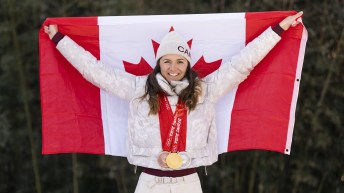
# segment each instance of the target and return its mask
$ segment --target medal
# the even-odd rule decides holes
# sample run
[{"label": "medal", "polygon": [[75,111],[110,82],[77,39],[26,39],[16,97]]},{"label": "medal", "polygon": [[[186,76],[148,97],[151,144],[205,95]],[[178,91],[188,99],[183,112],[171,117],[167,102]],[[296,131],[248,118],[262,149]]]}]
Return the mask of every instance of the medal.
[{"label": "medal", "polygon": [[157,160],[159,165],[163,168],[169,168],[169,167],[166,162],[166,159],[169,154],[169,152],[165,151],[161,151],[163,152],[159,153]]},{"label": "medal", "polygon": [[[186,168],[191,164],[191,158],[187,152],[172,153],[165,151],[161,151],[163,152],[160,152],[157,159],[159,166],[161,166],[163,168],[169,168],[173,169]],[[168,160],[167,158],[168,156]]]},{"label": "medal", "polygon": [[182,164],[181,168],[185,168],[189,166],[191,163],[191,158],[187,152],[179,152],[179,154],[181,157],[183,161],[182,160]]},{"label": "medal", "polygon": [[170,153],[166,158],[166,163],[169,168],[173,169],[177,169],[181,167],[183,162],[183,160],[181,156],[177,153]]},{"label": "medal", "polygon": [[161,136],[162,148],[163,151],[158,155],[157,159],[158,165],[162,168],[178,169],[182,167],[185,168],[190,165],[191,159],[185,151],[186,147],[186,137],[187,115],[187,109],[185,103],[181,101],[181,99],[178,100],[178,103],[174,113],[173,113],[171,108],[167,97],[164,93],[160,93],[159,96],[160,107],[159,114],[160,132]]}]

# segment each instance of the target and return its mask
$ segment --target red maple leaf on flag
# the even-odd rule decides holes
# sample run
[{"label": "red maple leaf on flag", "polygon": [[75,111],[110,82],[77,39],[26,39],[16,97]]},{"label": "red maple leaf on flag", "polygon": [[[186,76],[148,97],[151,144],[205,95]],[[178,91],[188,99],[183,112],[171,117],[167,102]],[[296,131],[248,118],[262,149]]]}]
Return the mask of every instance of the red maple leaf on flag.
[{"label": "red maple leaf on flag", "polygon": [[[212,62],[206,62],[203,55],[197,60],[197,61],[192,68],[197,72],[199,77],[202,78],[210,74],[219,68],[222,62],[222,59],[217,60]],[[146,60],[142,57],[141,56],[140,62],[136,64],[128,62],[123,60],[125,71],[129,73],[137,76],[141,76],[148,75],[153,69]],[[152,44],[155,56],[160,45],[159,43],[153,40],[152,39]],[[190,39],[187,43],[191,49],[192,43],[192,39]],[[174,31],[174,29],[172,25],[169,32]]]}]

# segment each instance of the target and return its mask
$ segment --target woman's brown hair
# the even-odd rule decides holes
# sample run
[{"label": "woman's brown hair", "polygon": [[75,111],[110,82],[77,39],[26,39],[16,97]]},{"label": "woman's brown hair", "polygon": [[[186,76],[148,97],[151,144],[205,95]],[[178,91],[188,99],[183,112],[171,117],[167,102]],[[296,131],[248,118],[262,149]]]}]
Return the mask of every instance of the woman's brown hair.
[{"label": "woman's brown hair", "polygon": [[[179,94],[180,99],[184,102],[189,111],[190,111],[194,110],[197,104],[200,95],[202,94],[201,81],[196,71],[195,71],[190,67],[190,63],[188,61],[188,66],[185,74],[185,78],[189,81],[189,85]],[[156,66],[153,71],[149,74],[146,83],[146,89],[145,94],[140,98],[142,99],[146,98],[148,95],[148,103],[150,108],[149,115],[152,114],[154,115],[157,114],[160,108],[160,104],[158,96],[159,94],[160,93],[165,91],[160,87],[156,78],[156,74],[161,72],[160,71],[160,59],[159,59]]]}]

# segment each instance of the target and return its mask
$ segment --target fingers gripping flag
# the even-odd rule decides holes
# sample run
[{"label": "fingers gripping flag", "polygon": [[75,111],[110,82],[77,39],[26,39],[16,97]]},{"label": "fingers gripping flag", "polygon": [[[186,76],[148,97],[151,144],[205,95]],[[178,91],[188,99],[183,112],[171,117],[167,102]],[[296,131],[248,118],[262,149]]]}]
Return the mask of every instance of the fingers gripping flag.
[{"label": "fingers gripping flag", "polygon": [[[117,68],[138,76],[146,75],[151,72],[155,65],[155,55],[161,39],[169,30],[175,30],[185,38],[192,50],[193,67],[201,77],[205,77],[227,61],[253,39],[267,28],[278,23],[287,16],[296,12],[255,12],[245,13],[178,15],[100,17],[48,18],[42,25],[57,24],[61,32],[69,36],[98,59]],[[256,149],[269,150],[289,154],[291,145],[294,125],[296,105],[307,36],[304,26],[299,25],[282,33],[282,39],[277,45],[258,65],[246,80],[220,100],[216,109],[219,153],[241,150]],[[126,156],[126,142],[128,111],[128,102],[113,96],[87,82],[63,57],[56,49],[54,44],[41,28],[39,36],[40,56],[40,79],[42,118],[42,154],[67,153],[74,152]]]}]

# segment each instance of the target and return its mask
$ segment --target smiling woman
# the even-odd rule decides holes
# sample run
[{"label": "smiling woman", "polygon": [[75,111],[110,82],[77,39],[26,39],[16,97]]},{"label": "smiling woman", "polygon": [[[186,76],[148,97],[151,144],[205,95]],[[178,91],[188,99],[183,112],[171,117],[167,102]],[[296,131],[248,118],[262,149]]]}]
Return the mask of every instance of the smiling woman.
[{"label": "smiling woman", "polygon": [[202,80],[192,68],[190,46],[174,31],[169,32],[162,40],[156,55],[157,64],[153,71],[147,76],[137,77],[116,69],[109,70],[108,65],[98,60],[94,56],[78,45],[70,38],[59,33],[56,25],[45,26],[45,31],[53,41],[57,44],[57,48],[66,59],[89,81],[95,85],[117,96],[129,101],[127,151],[127,156],[129,163],[143,168],[135,193],[153,192],[191,192],[198,193],[202,192],[199,178],[196,172],[197,167],[211,165],[218,160],[217,136],[217,128],[215,122],[215,104],[224,93],[228,92],[246,79],[252,70],[281,39],[280,34],[291,26],[295,26],[299,23],[296,19],[303,14],[299,13],[288,17],[278,24],[272,27],[268,27],[263,33],[251,42],[239,53],[212,74]]},{"label": "smiling woman", "polygon": [[160,68],[162,76],[168,81],[170,82],[173,81],[179,81],[183,79],[185,75],[189,63],[185,57],[175,54],[166,54],[168,55],[164,55],[159,61]]},{"label": "smiling woman", "polygon": [[[159,94],[163,92],[167,93],[168,96],[173,96],[177,95],[179,100],[184,103],[188,110],[194,110],[202,93],[200,77],[191,67],[195,64],[191,62],[191,54],[190,47],[186,41],[176,32],[172,30],[163,38],[157,52],[157,64],[152,72],[148,76],[146,84],[146,93],[140,98],[144,99],[148,96],[148,101],[150,108],[149,114],[156,115],[160,109]],[[175,110],[177,103],[172,106],[172,110]]]}]

